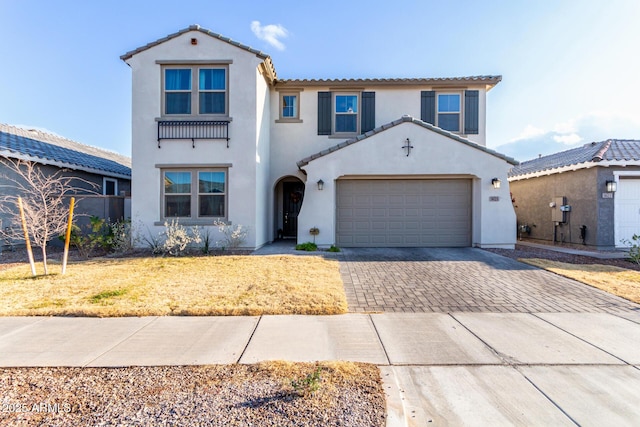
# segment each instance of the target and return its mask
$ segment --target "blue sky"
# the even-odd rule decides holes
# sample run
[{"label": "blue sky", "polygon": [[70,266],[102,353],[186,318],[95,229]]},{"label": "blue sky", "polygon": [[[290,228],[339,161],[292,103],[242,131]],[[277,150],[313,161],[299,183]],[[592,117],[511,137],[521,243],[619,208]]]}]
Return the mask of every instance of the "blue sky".
[{"label": "blue sky", "polygon": [[640,57],[637,45],[640,40],[640,2],[634,0],[582,1],[561,0],[429,1],[406,0],[402,2],[325,0],[321,2],[287,1],[138,1],[0,0],[0,122],[46,129],[71,139],[130,155],[131,138],[131,69],[118,56],[195,23],[270,54],[280,78],[339,78],[448,77],[493,74],[502,74],[504,80],[488,94],[487,145],[521,161],[589,142],[612,138],[640,139]]}]

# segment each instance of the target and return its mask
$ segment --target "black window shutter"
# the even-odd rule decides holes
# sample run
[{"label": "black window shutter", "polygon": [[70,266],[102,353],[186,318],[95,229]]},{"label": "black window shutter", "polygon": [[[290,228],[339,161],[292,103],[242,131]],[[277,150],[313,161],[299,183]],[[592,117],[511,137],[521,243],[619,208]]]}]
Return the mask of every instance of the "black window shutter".
[{"label": "black window shutter", "polygon": [[318,135],[331,135],[332,125],[332,92],[318,92]]},{"label": "black window shutter", "polygon": [[430,124],[435,125],[436,111],[436,104],[435,91],[421,91],[421,120],[425,122]]},{"label": "black window shutter", "polygon": [[361,97],[362,97],[361,120],[361,133],[363,134],[374,129],[375,127],[375,92],[362,92]]},{"label": "black window shutter", "polygon": [[465,90],[464,117],[464,134],[479,134],[479,91],[475,90]]}]

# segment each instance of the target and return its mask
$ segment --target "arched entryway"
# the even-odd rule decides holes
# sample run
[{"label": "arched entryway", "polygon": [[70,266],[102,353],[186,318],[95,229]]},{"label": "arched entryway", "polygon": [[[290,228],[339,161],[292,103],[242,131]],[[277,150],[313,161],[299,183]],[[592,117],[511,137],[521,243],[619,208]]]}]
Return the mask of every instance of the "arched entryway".
[{"label": "arched entryway", "polygon": [[274,214],[276,235],[274,239],[297,239],[298,219],[298,215],[302,206],[304,195],[305,185],[299,178],[292,176],[288,176],[279,180],[275,187],[275,216]]}]

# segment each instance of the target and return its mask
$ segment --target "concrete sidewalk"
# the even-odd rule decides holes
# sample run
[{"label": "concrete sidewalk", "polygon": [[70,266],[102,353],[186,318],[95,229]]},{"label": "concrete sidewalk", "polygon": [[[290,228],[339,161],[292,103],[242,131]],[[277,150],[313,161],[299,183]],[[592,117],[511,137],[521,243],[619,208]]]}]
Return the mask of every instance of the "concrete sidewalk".
[{"label": "concrete sidewalk", "polygon": [[46,318],[26,317],[0,318],[0,367],[34,366],[133,366],[244,363],[281,359],[293,361],[340,360],[368,362],[380,366],[388,403],[388,425],[576,425],[634,425],[640,420],[640,311],[626,314],[586,313],[416,313],[350,314],[335,316],[187,317],[102,318]]}]

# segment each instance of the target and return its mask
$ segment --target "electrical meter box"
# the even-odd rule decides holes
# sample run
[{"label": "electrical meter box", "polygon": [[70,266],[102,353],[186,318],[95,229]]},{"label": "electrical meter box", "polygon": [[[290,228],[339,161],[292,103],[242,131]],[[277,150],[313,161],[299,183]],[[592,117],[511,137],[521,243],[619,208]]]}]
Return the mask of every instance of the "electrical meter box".
[{"label": "electrical meter box", "polygon": [[552,205],[555,205],[551,209],[552,221],[558,223],[562,223],[566,222],[566,209],[563,208],[568,205],[566,205],[566,197],[563,196],[559,197],[554,197]]}]

